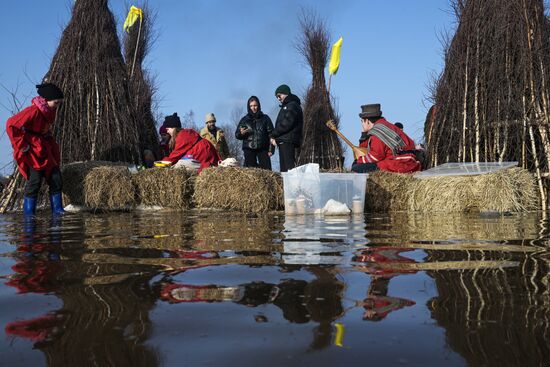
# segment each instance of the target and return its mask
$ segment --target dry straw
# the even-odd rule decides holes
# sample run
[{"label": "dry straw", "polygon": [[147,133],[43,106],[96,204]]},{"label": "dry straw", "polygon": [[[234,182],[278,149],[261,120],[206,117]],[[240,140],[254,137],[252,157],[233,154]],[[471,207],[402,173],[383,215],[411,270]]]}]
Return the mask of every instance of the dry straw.
[{"label": "dry straw", "polygon": [[539,203],[534,176],[526,170],[519,168],[515,168],[484,175],[435,177],[424,179],[417,179],[410,175],[395,174],[384,172],[376,172],[368,176],[366,206],[368,211],[380,212],[391,211],[448,212],[521,212],[539,209]]},{"label": "dry straw", "polygon": [[110,210],[125,210],[133,208],[136,204],[135,193],[135,188],[132,182],[131,175],[127,167],[117,166],[103,166],[91,169],[84,179],[84,199],[85,205],[93,209]]},{"label": "dry straw", "polygon": [[136,188],[138,202],[143,205],[152,206],[161,206],[166,208],[183,209],[188,209],[193,206],[193,202],[192,198],[194,190],[194,184],[197,172],[188,170],[184,168],[171,169],[163,168],[153,168],[136,173],[132,178]]},{"label": "dry straw", "polygon": [[255,168],[219,167],[205,169],[196,179],[194,200],[198,208],[212,208],[233,210],[248,213],[260,213],[272,210],[279,210],[283,208],[283,187],[281,175],[271,171]]},{"label": "dry straw", "polygon": [[[70,204],[77,205],[86,205],[85,200],[86,195],[84,182],[91,170],[100,167],[105,167],[120,166],[126,168],[126,164],[121,162],[93,161],[89,161],[87,162],[76,162],[62,166],[63,189],[64,199],[64,204],[66,205]],[[107,183],[107,187],[111,187],[111,183]]]}]

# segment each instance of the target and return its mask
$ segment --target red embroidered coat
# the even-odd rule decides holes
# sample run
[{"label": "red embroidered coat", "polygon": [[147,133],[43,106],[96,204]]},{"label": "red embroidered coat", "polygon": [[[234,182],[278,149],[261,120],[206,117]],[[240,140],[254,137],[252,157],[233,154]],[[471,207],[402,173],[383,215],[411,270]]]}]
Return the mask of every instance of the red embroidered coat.
[{"label": "red embroidered coat", "polygon": [[200,162],[200,166],[199,173],[203,169],[212,166],[217,166],[221,159],[215,147],[206,139],[202,139],[198,133],[191,129],[181,129],[176,137],[175,146],[170,155],[162,159],[164,161],[169,161],[174,164],[185,155],[191,156],[196,160]]},{"label": "red embroidered coat", "polygon": [[[410,173],[422,170],[421,169],[421,164],[416,159],[414,153],[398,154],[394,156],[392,150],[376,136],[371,135],[370,138],[360,143],[360,147],[368,148],[368,153],[365,157],[358,161],[358,163],[375,163],[378,167],[381,170],[400,173]],[[400,129],[383,118],[381,118],[374,124],[382,124],[388,127],[392,130],[398,133],[405,143],[405,145],[402,150],[405,151],[410,151],[415,150],[415,142]]]},{"label": "red embroidered coat", "polygon": [[52,169],[60,167],[60,152],[59,147],[54,139],[50,129],[55,119],[56,111],[48,108],[45,101],[42,97],[34,97],[31,105],[7,120],[6,126],[6,130],[14,151],[13,155],[20,172],[25,179],[29,179],[29,166],[36,170],[45,171],[47,178],[51,174]]}]

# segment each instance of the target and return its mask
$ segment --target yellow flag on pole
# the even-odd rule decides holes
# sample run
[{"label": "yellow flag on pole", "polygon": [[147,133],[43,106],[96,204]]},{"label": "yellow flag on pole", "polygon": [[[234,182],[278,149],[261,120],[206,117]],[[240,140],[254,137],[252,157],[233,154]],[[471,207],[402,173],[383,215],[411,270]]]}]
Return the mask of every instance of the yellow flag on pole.
[{"label": "yellow flag on pole", "polygon": [[336,41],[332,47],[332,48],[329,66],[329,75],[336,74],[339,68],[340,62],[340,53],[343,40],[343,39],[344,38],[340,37],[337,42]]},{"label": "yellow flag on pole", "polygon": [[129,28],[133,26],[133,25],[137,20],[139,18],[141,22],[143,16],[142,9],[139,8],[134,6],[131,6],[130,10],[124,23],[123,28],[125,31],[129,32]]}]

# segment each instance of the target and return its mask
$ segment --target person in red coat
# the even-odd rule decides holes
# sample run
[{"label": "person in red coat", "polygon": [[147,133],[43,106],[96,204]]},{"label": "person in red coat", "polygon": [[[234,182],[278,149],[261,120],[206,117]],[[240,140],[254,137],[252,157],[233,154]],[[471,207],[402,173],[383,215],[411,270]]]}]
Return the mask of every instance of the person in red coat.
[{"label": "person in red coat", "polygon": [[205,168],[218,165],[218,163],[221,159],[216,149],[208,140],[201,138],[199,134],[193,129],[183,129],[179,118],[175,112],[174,114],[166,117],[163,125],[167,130],[171,137],[170,142],[171,152],[168,156],[163,158],[162,161],[168,161],[174,164],[183,157],[186,156],[200,162],[199,174]]},{"label": "person in red coat", "polygon": [[64,97],[63,92],[55,85],[51,83],[37,85],[38,96],[32,99],[31,105],[7,120],[6,130],[13,148],[13,155],[22,176],[27,180],[25,188],[23,209],[25,215],[34,215],[36,208],[36,200],[44,177],[49,185],[51,207],[54,214],[63,214],[62,195],[62,182],[60,170],[60,151],[51,131],[56,115],[56,110]]},{"label": "person in red coat", "polygon": [[359,115],[361,119],[362,127],[362,135],[360,141],[360,147],[367,148],[368,153],[356,160],[352,166],[352,171],[361,173],[370,172],[378,170],[401,173],[411,173],[421,170],[421,163],[417,160],[414,141],[395,125],[387,121],[382,115],[380,104],[361,105],[362,111]]}]

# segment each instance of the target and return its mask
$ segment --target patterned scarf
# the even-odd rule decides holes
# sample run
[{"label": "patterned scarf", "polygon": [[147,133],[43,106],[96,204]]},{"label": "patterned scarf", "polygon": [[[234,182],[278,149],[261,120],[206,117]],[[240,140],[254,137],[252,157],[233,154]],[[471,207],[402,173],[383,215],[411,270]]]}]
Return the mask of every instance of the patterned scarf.
[{"label": "patterned scarf", "polygon": [[391,149],[394,156],[405,147],[405,143],[399,134],[388,127],[382,124],[376,124],[369,130],[369,134],[377,137],[378,138]]}]

